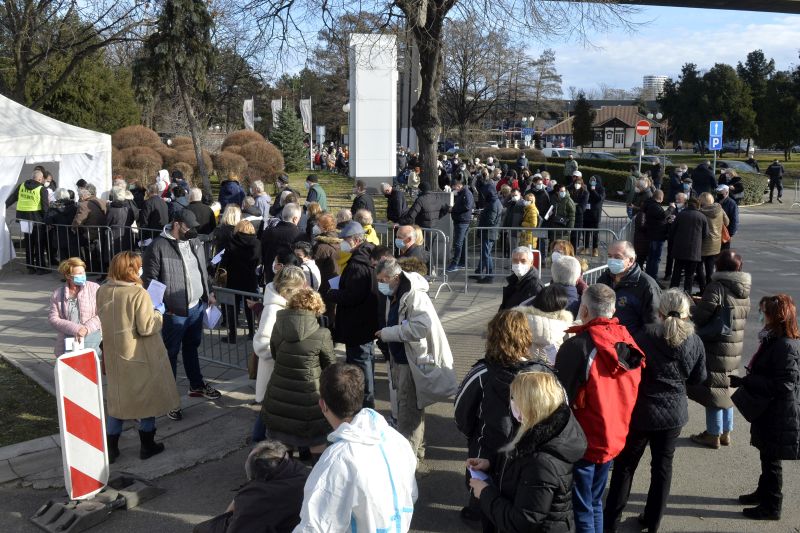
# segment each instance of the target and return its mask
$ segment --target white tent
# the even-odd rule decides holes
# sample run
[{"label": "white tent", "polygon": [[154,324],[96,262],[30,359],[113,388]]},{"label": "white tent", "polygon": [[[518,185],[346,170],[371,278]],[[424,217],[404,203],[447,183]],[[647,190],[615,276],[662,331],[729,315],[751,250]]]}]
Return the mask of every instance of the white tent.
[{"label": "white tent", "polygon": [[12,254],[10,234],[6,218],[5,202],[18,184],[29,176],[21,174],[25,165],[42,165],[53,173],[58,186],[75,190],[77,181],[82,178],[96,186],[98,195],[111,190],[111,136],[67,124],[38,113],[0,95],[0,123],[4,126],[0,131],[0,236],[0,267],[10,261]]}]

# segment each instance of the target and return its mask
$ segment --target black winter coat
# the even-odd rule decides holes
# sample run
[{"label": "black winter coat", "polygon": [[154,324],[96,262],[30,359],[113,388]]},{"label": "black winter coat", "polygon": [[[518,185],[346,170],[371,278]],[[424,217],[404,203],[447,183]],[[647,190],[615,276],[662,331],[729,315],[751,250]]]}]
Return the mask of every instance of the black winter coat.
[{"label": "black winter coat", "polygon": [[391,193],[386,197],[388,202],[386,215],[388,220],[396,223],[400,223],[401,218],[408,208],[405,196],[402,190],[394,186]]},{"label": "black winter coat", "polygon": [[616,311],[614,316],[619,319],[620,324],[625,325],[633,336],[646,325],[655,322],[660,301],[661,289],[657,282],[640,268],[635,262],[627,273],[622,277],[619,283],[615,283],[609,271],[605,270],[597,281],[614,289],[616,296]]},{"label": "black winter coat", "polygon": [[691,208],[686,208],[678,214],[670,229],[670,237],[672,248],[672,255],[677,260],[693,261],[697,262],[701,261],[702,255],[701,256],[703,239],[708,236],[710,232],[708,219],[700,210]]},{"label": "black winter coat", "polygon": [[499,449],[509,442],[518,426],[510,411],[510,385],[518,373],[527,371],[554,372],[549,365],[540,361],[522,361],[515,365],[505,366],[489,362],[484,358],[475,363],[463,380],[455,399],[455,421],[459,431],[468,438],[468,456],[488,459],[496,472],[499,466],[498,455]]},{"label": "black winter coat", "polygon": [[[168,207],[165,201],[161,197],[153,196],[144,201],[144,205],[140,212],[137,224],[139,228],[143,228],[160,231],[169,223]],[[149,234],[146,232],[142,239],[153,238],[152,232]]]},{"label": "black winter coat", "polygon": [[580,189],[575,189],[574,186],[570,186],[569,191],[569,195],[575,205],[575,222],[573,227],[578,228],[582,228],[586,226],[584,224],[585,220],[585,207],[589,202],[589,194],[583,185]]},{"label": "black winter coat", "polygon": [[599,177],[593,190],[589,184],[588,192],[589,194],[589,204],[590,208],[584,212],[583,219],[585,228],[596,228],[598,227],[602,217],[602,211],[606,193]]},{"label": "black winter coat", "polygon": [[77,202],[67,199],[65,200],[57,200],[50,205],[44,219],[48,225],[59,225],[50,229],[54,232],[50,237],[51,241],[50,245],[52,249],[57,246],[59,259],[63,260],[73,256],[78,255],[78,242],[77,235],[71,227],[73,221],[77,212]]},{"label": "black winter coat", "polygon": [[763,341],[759,349],[750,362],[748,374],[743,378],[742,385],[750,395],[769,403],[763,413],[751,423],[751,444],[775,459],[794,460],[800,459],[800,340],[784,338],[768,338]]},{"label": "black winter coat", "polygon": [[240,232],[234,234],[230,240],[219,266],[227,271],[227,288],[240,291],[253,292],[258,292],[258,279],[256,273],[256,269],[261,259],[261,244],[255,235],[245,234]]},{"label": "black winter coat", "polygon": [[473,194],[467,187],[463,187],[462,190],[454,195],[454,203],[450,211],[452,219],[454,224],[469,224],[472,219],[472,215],[475,205]]},{"label": "black winter coat", "polygon": [[630,429],[640,431],[659,431],[683,427],[688,421],[687,385],[698,385],[706,379],[705,352],[701,339],[693,333],[678,347],[670,347],[665,340],[663,323],[655,323],[647,326],[635,336],[636,343],[646,355],[646,364],[643,368],[637,399],[632,415]]},{"label": "black winter coat", "polygon": [[410,208],[400,217],[399,224],[410,225],[416,224],[423,228],[432,228],[435,223],[447,213],[447,209],[436,195],[429,192],[420,194]]},{"label": "black winter coat", "polygon": [[549,194],[546,189],[542,188],[541,190],[533,190],[536,206],[539,213],[539,223],[540,227],[544,225],[544,217],[547,213],[550,208],[551,204],[551,198]]},{"label": "black winter coat", "polygon": [[708,192],[714,194],[717,185],[717,181],[711,168],[706,163],[701,163],[696,167],[692,173],[692,188],[696,191],[698,195],[704,192]]},{"label": "black winter coat", "polygon": [[499,478],[481,492],[480,503],[482,514],[490,521],[483,526],[485,533],[574,532],[574,518],[572,507],[573,464],[583,457],[587,446],[587,441],[583,431],[565,402],[549,417],[526,432],[513,451],[504,456]]},{"label": "black winter coat", "polygon": [[334,340],[348,345],[359,345],[371,342],[378,327],[377,311],[378,307],[376,295],[373,291],[374,281],[374,270],[370,262],[370,254],[375,246],[364,242],[353,251],[340,277],[338,289],[332,289],[327,292],[327,299],[336,304],[336,310],[334,334]]},{"label": "black winter coat", "polygon": [[369,193],[365,192],[361,194],[356,196],[352,203],[351,210],[352,215],[355,215],[357,211],[361,209],[365,209],[370,211],[374,220],[376,216],[375,210],[374,201],[372,197]]},{"label": "black winter coat", "polygon": [[108,208],[106,222],[109,227],[112,241],[112,252],[115,254],[119,252],[132,250],[134,246],[132,231],[131,226],[136,219],[136,214],[130,204],[126,201],[120,202],[113,201],[108,204]]},{"label": "black winter coat", "polygon": [[642,207],[645,217],[645,230],[647,237],[650,241],[663,241],[667,240],[669,233],[669,227],[667,223],[667,214],[663,207],[653,198],[649,198],[644,203]]},{"label": "black winter coat", "polygon": [[507,285],[503,287],[503,295],[500,310],[510,309],[519,305],[523,302],[536,296],[543,288],[535,268],[531,268],[522,278],[518,278],[516,274],[512,274],[507,277]]},{"label": "black winter coat", "polygon": [[194,202],[190,202],[186,208],[195,215],[199,224],[197,231],[199,234],[206,235],[210,235],[217,226],[216,218],[212,209],[200,201],[196,201]]},{"label": "black winter coat", "polygon": [[290,222],[280,221],[278,224],[263,231],[261,238],[262,263],[266,282],[268,283],[272,281],[274,277],[272,266],[273,262],[279,251],[284,250],[291,250],[293,244],[304,235],[298,227]]},{"label": "black winter coat", "polygon": [[223,223],[216,227],[213,233],[212,237],[214,253],[217,254],[227,248],[234,233],[234,226]]}]

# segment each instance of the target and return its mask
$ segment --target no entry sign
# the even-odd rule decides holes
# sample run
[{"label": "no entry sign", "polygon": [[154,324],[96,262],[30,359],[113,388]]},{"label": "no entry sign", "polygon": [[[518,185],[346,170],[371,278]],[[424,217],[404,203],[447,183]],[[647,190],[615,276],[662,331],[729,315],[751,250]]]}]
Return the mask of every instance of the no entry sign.
[{"label": "no entry sign", "polygon": [[650,131],[650,125],[649,121],[645,120],[639,120],[636,125],[636,133],[642,136],[646,136]]}]

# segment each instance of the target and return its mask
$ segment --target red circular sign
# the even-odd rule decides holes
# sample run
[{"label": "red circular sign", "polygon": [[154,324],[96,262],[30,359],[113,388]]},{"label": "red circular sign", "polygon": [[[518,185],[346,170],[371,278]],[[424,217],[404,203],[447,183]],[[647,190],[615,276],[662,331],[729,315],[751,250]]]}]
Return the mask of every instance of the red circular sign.
[{"label": "red circular sign", "polygon": [[639,120],[636,125],[636,130],[637,134],[643,136],[647,135],[650,131],[650,125],[649,121],[645,120]]}]

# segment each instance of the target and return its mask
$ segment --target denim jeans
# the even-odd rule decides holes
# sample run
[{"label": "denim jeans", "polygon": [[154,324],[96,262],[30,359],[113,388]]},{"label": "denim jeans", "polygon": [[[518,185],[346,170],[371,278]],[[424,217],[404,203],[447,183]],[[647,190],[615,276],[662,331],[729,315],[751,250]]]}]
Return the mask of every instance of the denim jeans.
[{"label": "denim jeans", "polygon": [[346,359],[347,364],[353,364],[361,368],[365,376],[365,391],[363,407],[374,408],[375,404],[374,395],[374,365],[373,341],[359,345],[345,345]]},{"label": "denim jeans", "polygon": [[712,408],[706,407],[706,425],[708,433],[714,435],[720,435],[725,432],[729,432],[733,430],[733,407],[722,409],[724,408]]},{"label": "denim jeans", "polygon": [[453,254],[451,264],[461,266],[465,266],[466,238],[467,232],[469,228],[469,223],[455,223],[453,230],[453,243],[452,248]]},{"label": "denim jeans", "polygon": [[[122,433],[123,427],[123,420],[107,415],[106,426],[106,433],[109,435],[118,435]],[[139,419],[139,431],[150,432],[155,430],[155,417],[150,417],[146,418]]]},{"label": "denim jeans", "polygon": [[481,273],[492,274],[494,270],[493,265],[493,261],[492,252],[495,242],[496,241],[483,237],[481,243],[481,257],[475,272],[479,274]]},{"label": "denim jeans", "polygon": [[664,241],[650,241],[649,254],[646,263],[646,273],[654,279],[657,279],[660,261],[661,259]]},{"label": "denim jeans", "polygon": [[573,505],[576,528],[576,533],[603,533],[603,513],[602,498],[612,461],[601,464],[595,464],[582,459],[574,464],[573,475],[574,484],[573,491]]},{"label": "denim jeans", "polygon": [[163,318],[162,337],[167,350],[173,374],[176,375],[178,353],[182,352],[183,366],[191,387],[198,388],[203,387],[204,383],[198,358],[198,348],[202,340],[203,330],[203,319],[206,303],[200,302],[194,307],[189,309],[188,316],[184,317],[173,314],[165,314]]},{"label": "denim jeans", "polygon": [[259,412],[254,423],[252,434],[252,442],[255,443],[260,442],[266,439],[266,426],[264,423],[260,412]]}]

